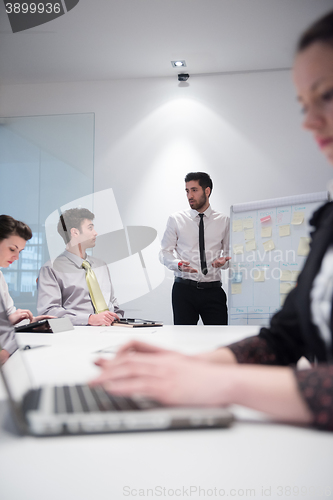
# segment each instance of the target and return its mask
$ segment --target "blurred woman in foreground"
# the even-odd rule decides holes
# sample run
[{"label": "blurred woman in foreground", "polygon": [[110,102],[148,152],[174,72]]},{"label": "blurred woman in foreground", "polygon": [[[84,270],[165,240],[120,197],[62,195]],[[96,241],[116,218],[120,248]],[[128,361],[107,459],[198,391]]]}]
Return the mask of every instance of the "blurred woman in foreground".
[{"label": "blurred woman in foreground", "polygon": [[[332,307],[333,285],[333,203],[327,203],[316,212],[310,222],[314,227],[311,251],[298,281],[298,285],[288,296],[282,309],[273,317],[269,328],[262,328],[258,336],[252,337],[212,352],[197,356],[187,356],[133,341],[121,348],[113,361],[101,360],[96,363],[103,369],[100,375],[90,385],[102,384],[106,389],[115,394],[131,395],[137,393],[147,396],[168,405],[187,405],[214,406],[238,404],[265,412],[278,420],[302,424],[311,424],[321,428],[333,430],[333,351],[332,330],[333,320]],[[304,114],[304,127],[311,131],[322,152],[333,166],[333,11],[317,22],[304,33],[299,42],[293,70],[295,86]],[[302,356],[319,362],[310,369],[298,371],[292,368]]]}]

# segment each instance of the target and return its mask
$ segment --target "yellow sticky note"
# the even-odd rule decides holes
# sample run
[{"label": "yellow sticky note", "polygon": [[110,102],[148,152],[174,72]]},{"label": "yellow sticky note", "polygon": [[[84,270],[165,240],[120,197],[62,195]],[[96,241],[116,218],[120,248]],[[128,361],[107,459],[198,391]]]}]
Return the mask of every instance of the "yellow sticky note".
[{"label": "yellow sticky note", "polygon": [[281,294],[280,297],[280,303],[281,307],[283,306],[287,296],[286,294]]},{"label": "yellow sticky note", "polygon": [[294,212],[293,217],[291,223],[291,224],[295,225],[299,225],[303,223],[304,219],[304,213],[302,212]]},{"label": "yellow sticky note", "polygon": [[241,294],[242,292],[242,284],[240,283],[236,283],[238,284],[231,284],[231,292],[233,295],[236,294]]},{"label": "yellow sticky note", "polygon": [[280,294],[287,294],[292,290],[294,286],[289,282],[283,282],[281,283],[280,284]]},{"label": "yellow sticky note", "polygon": [[233,252],[235,255],[242,254],[244,253],[244,249],[242,244],[235,244],[233,247]]},{"label": "yellow sticky note", "polygon": [[243,230],[243,221],[241,220],[234,220],[233,223],[233,232],[239,232]]},{"label": "yellow sticky note", "polygon": [[243,219],[243,228],[246,229],[252,229],[253,227],[253,220],[251,219]]},{"label": "yellow sticky note", "polygon": [[254,282],[264,282],[265,280],[265,271],[263,270],[256,269],[254,273]]},{"label": "yellow sticky note", "polygon": [[256,242],[255,240],[251,240],[246,242],[246,249],[247,253],[249,251],[256,250]]},{"label": "yellow sticky note", "polygon": [[248,229],[246,230],[245,231],[245,240],[253,240],[254,238],[254,230],[252,229]]},{"label": "yellow sticky note", "polygon": [[297,254],[300,256],[307,256],[310,250],[309,242],[310,244],[310,238],[306,237],[301,237],[299,243],[298,250]]},{"label": "yellow sticky note", "polygon": [[290,234],[290,224],[286,225],[279,226],[279,235],[280,237],[289,236]]},{"label": "yellow sticky note", "polygon": [[289,270],[282,270],[281,274],[280,281],[285,281],[283,282],[291,281],[291,271]]},{"label": "yellow sticky note", "polygon": [[294,282],[298,280],[298,277],[300,273],[300,271],[292,271],[291,274],[291,280],[289,280]]},{"label": "yellow sticky note", "polygon": [[272,235],[272,227],[270,226],[268,227],[262,228],[261,231],[261,237],[271,237]]},{"label": "yellow sticky note", "polygon": [[264,241],[263,245],[265,252],[271,251],[274,250],[275,246],[273,240],[269,240],[265,242]]}]

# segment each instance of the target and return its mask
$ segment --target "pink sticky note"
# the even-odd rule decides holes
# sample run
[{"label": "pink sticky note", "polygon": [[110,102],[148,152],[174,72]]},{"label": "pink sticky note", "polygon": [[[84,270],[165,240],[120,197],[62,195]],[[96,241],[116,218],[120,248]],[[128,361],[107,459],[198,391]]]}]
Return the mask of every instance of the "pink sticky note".
[{"label": "pink sticky note", "polygon": [[262,223],[267,222],[271,220],[271,216],[266,216],[260,219],[261,224]]}]

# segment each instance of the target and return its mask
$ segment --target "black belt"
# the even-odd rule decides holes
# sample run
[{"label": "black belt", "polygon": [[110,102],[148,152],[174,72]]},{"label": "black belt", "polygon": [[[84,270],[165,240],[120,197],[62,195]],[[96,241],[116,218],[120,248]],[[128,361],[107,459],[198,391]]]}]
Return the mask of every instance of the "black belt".
[{"label": "black belt", "polygon": [[181,277],[176,277],[174,282],[194,287],[198,289],[217,288],[222,286],[222,285],[221,281],[203,282],[198,282],[193,280],[180,278]]}]

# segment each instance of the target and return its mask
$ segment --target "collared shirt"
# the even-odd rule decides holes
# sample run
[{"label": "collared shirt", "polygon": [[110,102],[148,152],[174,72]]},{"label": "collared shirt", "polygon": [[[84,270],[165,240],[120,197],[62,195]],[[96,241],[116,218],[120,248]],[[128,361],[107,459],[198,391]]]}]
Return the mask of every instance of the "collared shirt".
[{"label": "collared shirt", "polygon": [[[214,268],[212,266],[212,262],[217,258],[229,256],[229,217],[215,211],[209,206],[204,213],[204,228],[205,250],[208,272],[205,276],[201,271],[199,241],[199,225],[200,219],[198,210],[190,209],[172,214],[167,221],[167,226],[161,243],[160,260],[165,266],[174,271],[175,276],[202,282],[218,281],[221,280],[221,268]],[[189,273],[179,271],[178,264],[180,260],[189,261],[191,267],[197,269],[198,273]],[[225,269],[228,267],[228,261],[222,268]]]},{"label": "collared shirt", "polygon": [[1,271],[0,272],[0,291],[4,306],[6,310],[8,316],[16,311],[16,306],[15,308],[13,300],[11,297],[8,290],[8,286],[3,275]]},{"label": "collared shirt", "polygon": [[[88,325],[89,316],[95,313],[86,282],[86,272],[82,267],[83,259],[76,255],[65,250],[60,256],[56,258],[52,265],[50,260],[41,268],[38,281],[38,291],[37,308],[38,314],[46,314],[58,317],[69,317],[74,325]],[[99,259],[87,255],[86,260],[89,262],[95,274],[100,287],[109,310],[123,317],[124,311],[120,309],[115,295],[108,268],[105,262]]]},{"label": "collared shirt", "polygon": [[326,252],[322,261],[320,270],[313,282],[312,288],[310,293],[312,321],[318,328],[319,333],[322,339],[326,343],[328,353],[330,350],[332,340],[331,333],[331,327],[330,323],[331,319],[333,289],[333,246],[331,245]]},{"label": "collared shirt", "polygon": [[[15,336],[14,326],[9,322],[8,315],[16,310],[13,305],[8,310],[8,296],[12,304],[12,300],[8,292],[8,288],[6,283],[1,272],[0,273],[0,313],[0,350],[5,349],[11,355],[18,347]],[[7,286],[3,287],[3,282]]]}]

